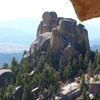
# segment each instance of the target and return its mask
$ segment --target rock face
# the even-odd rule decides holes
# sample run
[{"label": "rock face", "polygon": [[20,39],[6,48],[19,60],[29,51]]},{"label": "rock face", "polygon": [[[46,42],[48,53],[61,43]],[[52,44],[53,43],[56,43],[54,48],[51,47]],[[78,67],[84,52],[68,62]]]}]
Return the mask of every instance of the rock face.
[{"label": "rock face", "polygon": [[0,69],[0,88],[3,87],[7,87],[14,75],[12,71],[9,69]]},{"label": "rock face", "polygon": [[37,47],[41,47],[42,51],[47,51],[48,46],[50,45],[53,52],[58,53],[62,53],[64,54],[66,59],[70,56],[73,56],[79,52],[84,53],[87,49],[91,49],[90,48],[88,37],[88,33],[84,26],[82,24],[78,24],[77,26],[77,22],[73,19],[60,17],[57,16],[56,12],[44,12],[43,17],[42,15],[43,20],[41,21],[37,31],[37,39],[32,44],[30,48],[30,49],[26,55],[24,55],[24,58],[26,58],[30,56],[35,52],[35,48]]},{"label": "rock face", "polygon": [[77,15],[80,20],[82,21],[93,18],[98,17],[100,17],[100,0],[91,0],[93,1],[89,0],[69,0],[71,1],[73,5]]},{"label": "rock face", "polygon": [[47,32],[51,32],[53,28],[57,26],[58,22],[57,24],[57,14],[54,12],[44,12],[43,16],[42,14],[43,21],[40,22],[37,32],[37,36],[39,36],[39,35],[44,33]]}]

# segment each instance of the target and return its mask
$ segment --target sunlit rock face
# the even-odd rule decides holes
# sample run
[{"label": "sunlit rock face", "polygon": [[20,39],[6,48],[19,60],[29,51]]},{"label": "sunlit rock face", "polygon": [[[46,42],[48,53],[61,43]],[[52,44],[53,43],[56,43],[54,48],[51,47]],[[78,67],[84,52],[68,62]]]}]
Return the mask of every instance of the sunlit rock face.
[{"label": "sunlit rock face", "polygon": [[58,25],[57,20],[58,17],[57,16],[56,12],[44,12],[42,16],[42,20],[43,19],[40,23],[37,30],[37,36],[39,36],[39,35],[44,33],[47,32],[51,32],[53,28],[54,28]]},{"label": "sunlit rock face", "polygon": [[83,21],[93,18],[100,17],[100,0],[69,0],[71,1],[73,5],[77,15],[80,20]]}]

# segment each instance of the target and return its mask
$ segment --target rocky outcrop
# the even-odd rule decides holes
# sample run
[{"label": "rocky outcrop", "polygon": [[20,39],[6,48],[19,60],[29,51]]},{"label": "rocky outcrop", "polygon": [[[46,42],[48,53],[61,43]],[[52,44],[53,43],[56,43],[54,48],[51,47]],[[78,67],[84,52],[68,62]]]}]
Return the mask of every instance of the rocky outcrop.
[{"label": "rocky outcrop", "polygon": [[94,92],[100,93],[100,81],[95,81],[97,82],[92,82],[89,86],[89,92],[92,93],[96,93]]},{"label": "rocky outcrop", "polygon": [[60,19],[57,15],[56,12],[44,12],[43,17],[42,15],[43,21],[41,21],[37,31],[37,38],[32,44],[30,48],[30,49],[27,54],[25,54],[23,58],[26,58],[33,54],[35,52],[35,48],[40,47],[41,47],[41,50],[46,52],[49,45],[50,45],[51,48],[53,52],[57,53],[61,53],[64,54],[64,55],[66,59],[70,56],[73,56],[79,52],[83,53],[84,52],[88,49],[90,49],[90,47],[88,37],[88,33],[84,26],[85,25],[79,24],[77,26],[77,22],[73,19],[60,17]]},{"label": "rocky outcrop", "polygon": [[80,87],[79,83],[74,82],[72,83],[71,83],[61,88],[61,95],[62,99],[60,100],[73,100],[77,97],[81,95]]},{"label": "rocky outcrop", "polygon": [[0,69],[0,88],[3,87],[7,87],[14,75],[12,71],[9,69]]},{"label": "rocky outcrop", "polygon": [[44,14],[42,16],[43,21],[40,22],[37,32],[37,36],[39,36],[39,35],[44,33],[47,32],[51,32],[53,28],[54,28],[58,25],[57,20],[57,14],[54,12],[44,12]]},{"label": "rocky outcrop", "polygon": [[93,1],[89,0],[69,0],[71,1],[73,5],[75,10],[78,17],[81,21],[87,20],[91,18],[100,17],[100,0],[91,0]]}]

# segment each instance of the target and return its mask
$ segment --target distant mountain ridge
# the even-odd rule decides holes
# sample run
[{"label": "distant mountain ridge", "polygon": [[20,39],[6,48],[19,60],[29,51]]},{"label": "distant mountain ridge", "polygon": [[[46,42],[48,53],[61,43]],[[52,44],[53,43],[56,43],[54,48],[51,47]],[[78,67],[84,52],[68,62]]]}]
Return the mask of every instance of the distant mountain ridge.
[{"label": "distant mountain ridge", "polygon": [[100,51],[100,45],[95,45],[91,47],[91,50],[96,51],[97,49],[99,53]]},{"label": "distant mountain ridge", "polygon": [[28,44],[33,43],[31,42],[35,39],[36,31],[37,27],[40,21],[40,19],[30,18],[20,18],[18,19],[13,20],[9,21],[7,21],[1,22],[0,20],[0,36],[1,34],[0,38],[0,42],[6,42],[10,43],[9,42],[13,43]]},{"label": "distant mountain ridge", "polygon": [[10,65],[13,57],[15,57],[18,62],[20,62],[21,58],[22,58],[23,52],[18,52],[20,53],[0,53],[0,67],[2,67],[4,63],[8,63]]}]

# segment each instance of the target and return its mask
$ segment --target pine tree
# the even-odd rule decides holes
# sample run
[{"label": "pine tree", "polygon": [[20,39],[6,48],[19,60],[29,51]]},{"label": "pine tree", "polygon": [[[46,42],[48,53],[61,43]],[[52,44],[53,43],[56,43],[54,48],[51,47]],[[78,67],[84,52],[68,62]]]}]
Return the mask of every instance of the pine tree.
[{"label": "pine tree", "polygon": [[88,72],[87,70],[88,74],[90,74],[91,75],[93,71],[92,66],[92,61],[90,59],[88,66]]},{"label": "pine tree", "polygon": [[65,60],[63,56],[61,56],[59,62],[59,68],[63,71],[64,70]]},{"label": "pine tree", "polygon": [[90,52],[91,51],[87,50],[84,60],[84,69],[87,69],[88,68],[88,64],[90,60]]},{"label": "pine tree", "polygon": [[6,94],[5,88],[0,88],[0,100],[6,100],[5,96],[6,98],[5,94]]},{"label": "pine tree", "polygon": [[42,72],[45,64],[45,57],[43,56],[41,56],[38,62],[37,69],[40,73]]},{"label": "pine tree", "polygon": [[25,84],[23,93],[22,98],[22,100],[31,100],[31,95],[30,91],[31,89],[29,85],[27,84]]},{"label": "pine tree", "polygon": [[14,99],[13,95],[13,91],[14,89],[13,85],[9,84],[7,88],[6,94],[7,100],[13,100]]},{"label": "pine tree", "polygon": [[16,59],[15,58],[14,56],[11,63],[11,69],[14,73],[16,77],[19,67],[19,65]]},{"label": "pine tree", "polygon": [[64,69],[64,78],[65,80],[69,80],[70,81],[72,77],[72,65],[73,64],[69,63],[68,64]]},{"label": "pine tree", "polygon": [[23,56],[27,53],[26,49],[23,54]]},{"label": "pine tree", "polygon": [[8,69],[9,67],[10,66],[6,63],[4,63],[3,66],[4,69]]},{"label": "pine tree", "polygon": [[84,69],[84,61],[82,57],[82,54],[80,54],[78,60],[78,64],[80,69]]},{"label": "pine tree", "polygon": [[78,64],[76,58],[74,58],[72,66],[72,69],[73,77],[76,77],[74,76],[78,74],[79,67],[78,66]]}]

